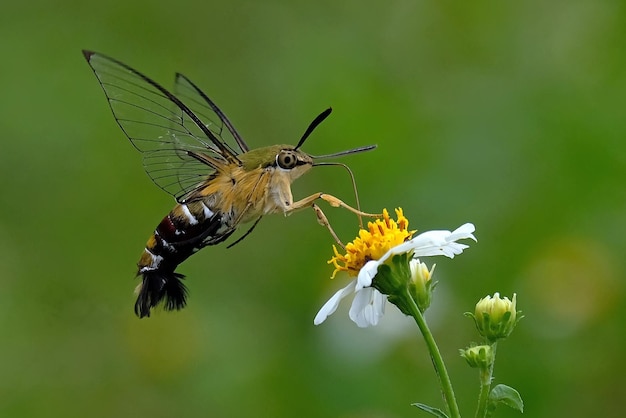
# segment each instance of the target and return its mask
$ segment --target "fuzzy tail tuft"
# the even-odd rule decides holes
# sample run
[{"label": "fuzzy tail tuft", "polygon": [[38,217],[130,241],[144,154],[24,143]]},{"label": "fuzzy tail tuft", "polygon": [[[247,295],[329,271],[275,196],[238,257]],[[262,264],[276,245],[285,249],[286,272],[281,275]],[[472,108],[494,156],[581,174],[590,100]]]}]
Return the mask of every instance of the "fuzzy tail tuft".
[{"label": "fuzzy tail tuft", "polygon": [[184,308],[186,304],[187,290],[182,281],[184,275],[178,273],[162,271],[158,270],[149,270],[142,272],[143,280],[139,287],[138,296],[135,306],[135,314],[141,318],[150,316],[151,309],[157,306],[160,302],[164,300],[164,307],[166,311],[177,310]]}]

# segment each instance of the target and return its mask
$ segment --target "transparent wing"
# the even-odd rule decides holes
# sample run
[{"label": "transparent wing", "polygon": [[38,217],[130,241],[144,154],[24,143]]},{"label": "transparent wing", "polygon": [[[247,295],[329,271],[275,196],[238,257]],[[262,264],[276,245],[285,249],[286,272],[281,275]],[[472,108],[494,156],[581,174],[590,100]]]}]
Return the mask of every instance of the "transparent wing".
[{"label": "transparent wing", "polygon": [[221,111],[216,112],[209,107],[202,106],[202,102],[186,91],[189,87],[196,91],[196,97],[200,97],[200,91],[184,77],[185,83],[177,83],[177,89],[181,90],[180,94],[192,99],[194,108],[203,110],[199,116],[179,98],[145,75],[116,60],[100,54],[83,50],[84,55],[99,81],[104,91],[117,122],[132,143],[143,155],[144,168],[154,183],[181,202],[185,196],[202,184],[215,171],[215,166],[206,165],[207,159],[197,158],[198,155],[208,155],[215,164],[240,163],[232,146],[227,145],[221,137],[222,133],[228,132],[235,144],[239,143],[230,128],[224,131],[224,119],[231,126]]},{"label": "transparent wing", "polygon": [[[175,80],[174,94],[179,98],[202,120],[208,122],[207,127],[217,136],[221,138],[233,153],[246,152],[250,149],[226,116],[208,96],[197,87],[194,83],[181,73],[177,73]],[[238,151],[232,150],[231,145],[237,145]]]}]

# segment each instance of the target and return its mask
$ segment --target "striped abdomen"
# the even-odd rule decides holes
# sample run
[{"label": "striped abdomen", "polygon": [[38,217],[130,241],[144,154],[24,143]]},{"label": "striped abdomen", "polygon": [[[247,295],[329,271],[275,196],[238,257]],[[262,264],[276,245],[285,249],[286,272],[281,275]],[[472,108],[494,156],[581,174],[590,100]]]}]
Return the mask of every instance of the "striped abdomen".
[{"label": "striped abdomen", "polygon": [[168,215],[164,217],[148,241],[138,264],[138,275],[142,275],[142,282],[137,289],[138,296],[135,306],[135,312],[139,317],[150,316],[150,310],[164,300],[164,306],[166,310],[182,309],[185,305],[187,292],[182,280],[184,276],[174,272],[177,266],[202,247],[219,243],[226,239],[235,230],[229,225],[230,217],[224,219],[223,214],[208,207],[201,199],[176,205]]}]

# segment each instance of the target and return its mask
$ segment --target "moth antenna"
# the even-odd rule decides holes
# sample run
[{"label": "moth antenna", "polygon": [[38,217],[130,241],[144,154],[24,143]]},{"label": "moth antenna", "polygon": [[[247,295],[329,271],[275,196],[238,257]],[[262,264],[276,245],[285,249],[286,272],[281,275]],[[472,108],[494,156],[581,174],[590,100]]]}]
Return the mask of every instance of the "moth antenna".
[{"label": "moth antenna", "polygon": [[308,137],[318,125],[322,122],[329,116],[332,111],[332,108],[328,108],[316,117],[310,124],[307,128],[305,132],[298,143],[295,148],[296,150],[301,147]]},{"label": "moth antenna", "polygon": [[323,155],[309,155],[314,159],[332,158],[364,152],[376,149],[378,145],[371,145],[363,146],[355,148],[334,153]]}]

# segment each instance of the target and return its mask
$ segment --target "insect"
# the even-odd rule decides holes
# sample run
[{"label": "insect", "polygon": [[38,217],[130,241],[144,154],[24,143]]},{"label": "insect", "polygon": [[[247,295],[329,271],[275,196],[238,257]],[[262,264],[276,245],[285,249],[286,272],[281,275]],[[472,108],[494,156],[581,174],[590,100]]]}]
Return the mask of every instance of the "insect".
[{"label": "insect", "polygon": [[323,213],[316,204],[320,198],[335,207],[343,207],[361,216],[378,216],[359,211],[357,198],[357,209],[351,207],[336,197],[319,192],[294,202],[290,186],[292,182],[316,165],[340,165],[347,169],[354,183],[354,178],[348,167],[340,163],[314,162],[320,158],[334,157],[374,149],[372,145],[318,157],[303,152],[300,148],[312,132],[332,111],[329,107],[311,122],[296,146],[276,145],[251,150],[222,111],[191,81],[181,73],[176,74],[174,91],[170,92],[149,77],[119,61],[101,54],[84,50],[83,54],[98,79],[117,122],[136,149],[142,153],[145,170],[154,183],[177,200],[177,204],[162,220],[148,240],[138,263],[138,275],[142,279],[136,290],[135,312],[140,318],[150,316],[151,309],[163,302],[165,310],[178,310],[186,306],[187,290],[182,281],[183,275],[175,271],[178,265],[200,249],[223,242],[243,223],[253,222],[252,226],[234,245],[249,234],[264,215],[274,213],[289,214],[300,209],[310,207],[316,211],[319,222],[327,227],[339,242]]}]

